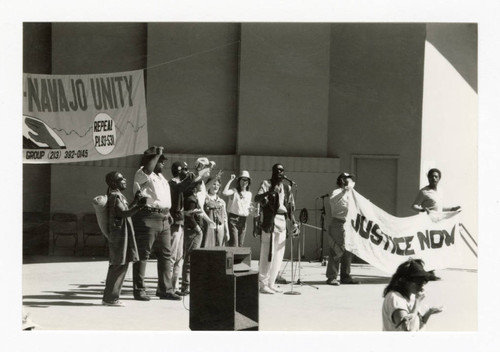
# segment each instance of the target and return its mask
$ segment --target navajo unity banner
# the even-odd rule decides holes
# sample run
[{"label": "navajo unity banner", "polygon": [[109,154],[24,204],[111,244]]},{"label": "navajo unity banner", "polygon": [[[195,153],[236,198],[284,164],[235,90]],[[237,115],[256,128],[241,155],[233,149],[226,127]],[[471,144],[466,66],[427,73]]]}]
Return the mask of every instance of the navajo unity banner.
[{"label": "navajo unity banner", "polygon": [[414,216],[399,218],[391,215],[376,206],[353,189],[345,225],[345,245],[346,249],[372,265],[388,273],[394,273],[398,265],[410,258],[418,258],[424,260],[427,270],[435,270],[459,266],[460,258],[464,254],[471,255],[460,235],[460,212],[433,212],[429,214],[423,213]]},{"label": "navajo unity banner", "polygon": [[147,130],[147,117],[145,100],[143,70],[103,74],[71,75],[59,75],[23,74],[23,163],[65,163],[107,159],[142,153],[148,147]]}]

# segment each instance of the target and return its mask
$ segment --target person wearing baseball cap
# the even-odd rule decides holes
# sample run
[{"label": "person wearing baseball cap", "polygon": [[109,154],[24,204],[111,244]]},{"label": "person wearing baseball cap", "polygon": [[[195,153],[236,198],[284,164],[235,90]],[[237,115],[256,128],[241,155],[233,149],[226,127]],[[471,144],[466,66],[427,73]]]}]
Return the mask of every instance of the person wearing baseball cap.
[{"label": "person wearing baseball cap", "polygon": [[435,281],[440,279],[435,275],[433,271],[425,271],[423,260],[410,258],[405,262],[399,265],[388,286],[384,289],[383,294],[384,300],[382,309],[383,331],[418,331],[422,329],[427,322],[431,315],[442,312],[442,307],[432,307],[425,309],[421,303],[425,297],[424,290],[424,286],[430,281]]},{"label": "person wearing baseball cap", "polygon": [[[331,240],[328,250],[328,260],[326,273],[327,279],[326,284],[336,286],[342,284],[359,284],[359,281],[353,279],[350,274],[351,268],[352,253],[348,252],[345,248],[344,244],[345,232],[344,226],[351,194],[355,184],[354,179],[354,175],[344,172],[337,177],[336,183],[338,187],[332,193],[329,200],[330,204],[332,219],[328,234]],[[336,279],[339,273],[340,268],[340,282]]]},{"label": "person wearing baseball cap", "polygon": [[202,179],[202,175],[195,176],[193,172],[189,172],[188,166],[186,162],[176,161],[171,164],[171,170],[173,178],[170,179],[169,184],[171,192],[172,206],[171,204],[170,213],[173,218],[174,222],[171,226],[172,240],[172,248],[170,260],[171,266],[169,273],[175,294],[183,297],[187,293],[177,289],[178,284],[178,280],[182,273],[184,254],[184,204],[185,200],[184,193],[194,189],[199,181]]}]

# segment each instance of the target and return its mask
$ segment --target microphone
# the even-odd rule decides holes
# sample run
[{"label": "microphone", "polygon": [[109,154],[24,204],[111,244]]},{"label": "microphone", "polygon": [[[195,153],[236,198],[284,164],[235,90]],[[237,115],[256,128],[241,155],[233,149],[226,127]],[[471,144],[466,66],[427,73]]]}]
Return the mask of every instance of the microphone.
[{"label": "microphone", "polygon": [[291,184],[294,185],[296,185],[296,183],[288,178],[284,175],[283,174],[283,179],[287,181]]},{"label": "microphone", "polygon": [[328,193],[325,194],[317,197],[316,199],[320,199],[321,198],[322,199],[330,196],[330,194]]}]

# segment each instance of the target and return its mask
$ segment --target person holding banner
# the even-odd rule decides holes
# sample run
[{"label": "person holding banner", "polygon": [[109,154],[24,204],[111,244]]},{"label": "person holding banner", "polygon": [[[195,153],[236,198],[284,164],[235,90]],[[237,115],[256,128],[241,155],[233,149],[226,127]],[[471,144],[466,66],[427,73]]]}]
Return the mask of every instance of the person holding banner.
[{"label": "person holding banner", "polygon": [[169,211],[171,207],[171,197],[169,183],[161,173],[167,157],[163,153],[164,147],[152,147],[145,151],[141,161],[141,166],[137,171],[134,178],[134,192],[140,190],[147,198],[147,203],[145,207],[132,217],[133,222],[136,233],[136,237],[140,260],[133,264],[133,287],[134,299],[142,301],[149,301],[150,297],[146,294],[146,288],[144,282],[147,262],[154,245],[157,259],[158,282],[156,294],[160,299],[175,300],[181,300],[181,297],[174,292],[170,272],[172,271],[170,258],[172,254],[171,227],[173,219]]},{"label": "person holding banner", "polygon": [[109,264],[105,287],[102,302],[103,305],[108,306],[123,307],[124,305],[119,299],[121,290],[130,261],[135,262],[139,260],[133,225],[130,217],[141,210],[146,200],[138,191],[131,205],[120,191],[126,190],[126,179],[118,172],[114,171],[107,174],[105,178],[108,189],[106,206],[109,218],[109,235],[108,239],[109,253]]},{"label": "person holding banner", "polygon": [[295,204],[290,185],[283,184],[284,174],[284,167],[280,164],[275,164],[272,168],[272,175],[270,180],[264,180],[261,184],[257,194],[254,198],[255,202],[260,203],[263,214],[259,268],[259,279],[260,293],[267,294],[272,294],[282,292],[282,290],[275,286],[275,282],[282,263],[285,250],[286,232],[286,221],[288,217],[291,221],[295,231],[299,228],[294,215]]},{"label": "person holding banner", "polygon": [[442,307],[432,307],[428,309],[423,309],[422,302],[425,297],[423,286],[428,283],[426,282],[440,280],[435,275],[433,271],[425,271],[423,261],[419,259],[409,259],[398,267],[389,284],[384,290],[383,294],[384,300],[382,309],[383,331],[418,331],[422,329],[429,319],[431,315],[442,312]]},{"label": "person holding banner", "polygon": [[[355,183],[352,175],[344,172],[338,176],[336,183],[338,187],[332,193],[330,197],[330,205],[332,218],[330,228],[328,233],[330,237],[331,241],[328,253],[329,254],[326,273],[327,279],[326,283],[329,285],[338,286],[341,284],[359,284],[359,281],[353,279],[350,274],[351,266],[352,254],[346,250],[344,245],[345,233],[344,225],[345,225],[349,202]],[[340,284],[337,279],[340,268]]]},{"label": "person holding banner", "polygon": [[428,171],[427,176],[429,184],[423,188],[419,191],[416,198],[411,207],[414,210],[418,212],[423,212],[436,211],[440,212],[447,211],[457,211],[461,209],[461,206],[447,207],[443,207],[443,196],[441,191],[438,187],[441,177],[441,170],[434,168]]}]

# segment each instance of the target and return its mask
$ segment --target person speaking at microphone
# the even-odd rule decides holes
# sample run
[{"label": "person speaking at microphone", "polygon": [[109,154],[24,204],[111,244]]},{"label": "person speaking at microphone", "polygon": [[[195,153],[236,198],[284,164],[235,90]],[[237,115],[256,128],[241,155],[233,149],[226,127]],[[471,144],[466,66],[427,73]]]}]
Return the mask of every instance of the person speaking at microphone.
[{"label": "person speaking at microphone", "polygon": [[[359,284],[359,281],[353,279],[350,274],[351,267],[352,253],[346,251],[344,243],[345,233],[344,225],[345,225],[349,202],[355,184],[353,175],[344,172],[338,176],[336,183],[338,187],[332,193],[330,197],[330,203],[332,219],[330,228],[328,232],[331,242],[328,251],[328,260],[326,273],[327,279],[326,284],[337,286],[341,284]],[[337,279],[340,267],[340,284]]]},{"label": "person speaking at microphone", "polygon": [[284,176],[284,168],[282,164],[275,164],[272,168],[272,174],[271,178],[262,182],[254,199],[255,202],[260,203],[263,215],[259,268],[259,280],[260,292],[266,294],[272,294],[282,292],[275,284],[276,279],[282,263],[285,249],[286,237],[286,222],[288,217],[294,226],[293,232],[297,230],[298,226],[294,216],[295,205],[291,186],[283,184]]}]

